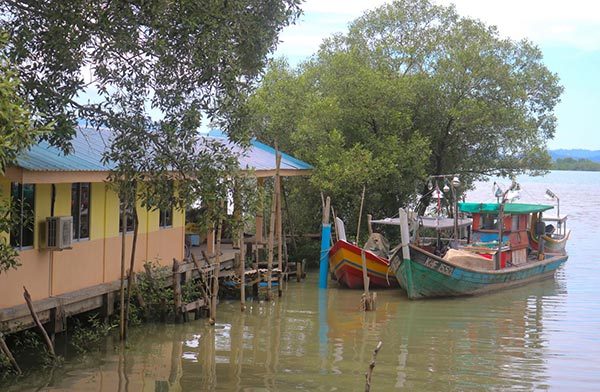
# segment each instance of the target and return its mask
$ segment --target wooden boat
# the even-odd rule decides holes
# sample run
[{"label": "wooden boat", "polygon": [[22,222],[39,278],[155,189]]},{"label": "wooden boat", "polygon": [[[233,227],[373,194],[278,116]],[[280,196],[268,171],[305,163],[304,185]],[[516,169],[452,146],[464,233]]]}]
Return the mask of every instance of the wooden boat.
[{"label": "wooden boat", "polygon": [[365,261],[370,288],[389,288],[398,287],[398,283],[395,276],[389,268],[389,260],[385,257],[380,256],[368,250],[363,249],[340,238],[329,251],[329,260],[330,270],[340,284],[349,288],[356,289],[364,289],[362,253],[364,251],[365,257]]},{"label": "wooden boat", "polygon": [[528,234],[529,236],[529,243],[532,250],[538,252],[540,249],[540,243],[544,243],[542,253],[549,254],[566,254],[566,245],[571,232],[566,226],[567,216],[549,216],[541,214],[532,214],[530,226]]},{"label": "wooden boat", "polygon": [[[372,233],[369,239],[363,248],[357,246],[346,241],[343,223],[337,217],[336,222],[336,231],[341,234],[341,239],[336,242],[329,252],[329,259],[330,269],[338,282],[344,286],[355,289],[364,289],[364,282],[362,256],[363,250],[365,254],[365,261],[370,288],[394,288],[399,286],[398,280],[389,267],[389,255],[395,251],[390,251],[389,246],[386,239],[378,233]],[[437,233],[437,237],[432,239],[428,237],[420,237],[420,241],[427,241],[432,252],[437,252],[435,244],[439,244],[441,240],[440,233],[453,228],[455,223],[459,228],[469,227],[472,223],[472,219],[461,219],[456,223],[453,219],[443,218],[419,217],[414,220],[413,225],[422,229],[431,229]],[[369,217],[369,227],[372,232],[371,225],[399,225],[398,217],[373,220]]]},{"label": "wooden boat", "polygon": [[[459,203],[460,210],[471,215],[474,219],[469,243],[447,251],[444,255],[437,255],[416,243],[409,243],[409,234],[408,219],[404,210],[400,211],[400,225],[403,244],[391,257],[390,265],[400,284],[410,299],[474,295],[501,290],[527,283],[531,281],[553,276],[555,272],[568,258],[567,253],[543,253],[544,246],[540,246],[540,251],[532,251],[529,246],[528,225],[531,221],[531,217],[554,208],[550,205],[503,203]],[[538,224],[537,233],[541,233],[542,226]]]}]

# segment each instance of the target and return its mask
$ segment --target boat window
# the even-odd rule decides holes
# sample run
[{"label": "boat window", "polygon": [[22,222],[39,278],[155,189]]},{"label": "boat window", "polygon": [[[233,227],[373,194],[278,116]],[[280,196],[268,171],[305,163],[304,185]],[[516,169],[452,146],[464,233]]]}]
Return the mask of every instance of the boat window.
[{"label": "boat window", "polygon": [[498,215],[492,214],[483,214],[481,215],[480,226],[480,230],[493,230],[497,229],[498,225]]},{"label": "boat window", "polygon": [[513,217],[512,215],[512,219],[511,230],[513,232],[515,232],[519,230],[519,215],[514,215]]}]

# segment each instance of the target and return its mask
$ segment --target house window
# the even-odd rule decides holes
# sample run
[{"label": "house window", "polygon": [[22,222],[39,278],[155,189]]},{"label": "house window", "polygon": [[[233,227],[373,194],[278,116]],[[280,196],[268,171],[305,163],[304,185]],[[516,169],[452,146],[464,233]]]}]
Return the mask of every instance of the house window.
[{"label": "house window", "polygon": [[90,225],[90,183],[72,183],[71,204],[71,214],[73,217],[73,240],[89,239]]},{"label": "house window", "polygon": [[16,215],[13,227],[10,234],[10,245],[17,248],[32,247],[34,243],[34,222],[35,192],[35,184],[29,184],[11,183],[11,195],[14,206],[14,211]]},{"label": "house window", "polygon": [[160,215],[159,222],[159,227],[161,228],[165,228],[172,227],[173,223],[172,209],[170,208],[164,209],[166,210],[160,209],[159,211]]},{"label": "house window", "polygon": [[[126,220],[126,232],[133,232],[134,230],[134,206],[130,203],[125,214]],[[119,230],[120,234],[122,232],[123,222],[123,216],[122,212],[123,208],[123,203],[122,200],[120,204],[119,215]]]}]

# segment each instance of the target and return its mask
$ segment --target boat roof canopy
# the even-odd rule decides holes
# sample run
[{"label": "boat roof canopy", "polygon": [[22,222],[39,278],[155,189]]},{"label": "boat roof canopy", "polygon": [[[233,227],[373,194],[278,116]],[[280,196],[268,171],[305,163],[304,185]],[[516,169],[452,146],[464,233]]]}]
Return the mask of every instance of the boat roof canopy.
[{"label": "boat roof canopy", "polygon": [[[416,219],[420,227],[431,228],[438,230],[445,230],[454,228],[454,223],[455,223],[453,218],[448,218],[426,217],[420,216]],[[400,225],[400,221],[399,218],[386,218],[384,219],[376,220],[372,220],[371,223],[377,224],[396,225]],[[461,218],[456,221],[458,227],[464,227],[468,226],[472,224],[472,219],[465,218]]]},{"label": "boat roof canopy", "polygon": [[[549,205],[515,203],[504,203],[504,214],[525,214],[543,212],[554,208],[553,206]],[[478,213],[499,214],[501,203],[486,203],[464,202],[459,204],[460,211],[470,213]]]}]

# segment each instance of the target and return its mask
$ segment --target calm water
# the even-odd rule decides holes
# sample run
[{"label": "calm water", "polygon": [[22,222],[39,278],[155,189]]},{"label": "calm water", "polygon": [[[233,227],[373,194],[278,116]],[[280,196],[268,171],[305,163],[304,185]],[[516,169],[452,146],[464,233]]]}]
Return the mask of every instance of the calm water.
[{"label": "calm water", "polygon": [[[569,226],[573,230],[569,246],[570,259],[554,278],[505,292],[473,298],[409,301],[398,291],[378,291],[376,312],[359,312],[360,292],[331,287],[319,293],[316,271],[303,283],[290,282],[282,297],[272,302],[249,302],[245,315],[239,311],[239,302],[224,302],[219,305],[217,326],[209,327],[204,319],[181,325],[149,326],[133,331],[128,349],[121,350],[109,339],[103,352],[76,357],[52,372],[39,372],[7,390],[85,391],[364,391],[366,371],[378,341],[384,342],[373,373],[372,391],[452,391],[527,390],[585,391],[600,390],[600,259],[596,252],[600,247],[600,173],[554,172],[542,178],[518,178],[523,190],[522,201],[543,201],[543,194],[548,187],[561,198],[561,214],[569,214]],[[492,183],[485,183],[468,197],[468,201],[492,201]]]}]

